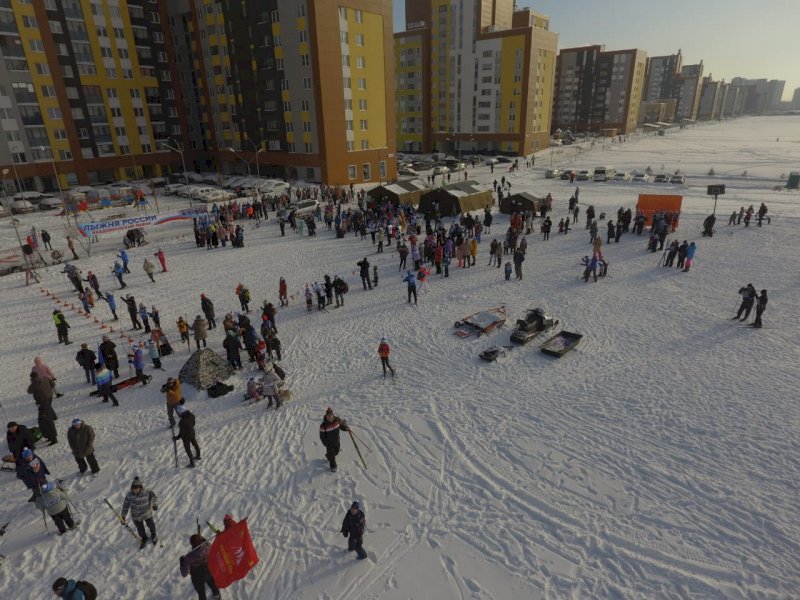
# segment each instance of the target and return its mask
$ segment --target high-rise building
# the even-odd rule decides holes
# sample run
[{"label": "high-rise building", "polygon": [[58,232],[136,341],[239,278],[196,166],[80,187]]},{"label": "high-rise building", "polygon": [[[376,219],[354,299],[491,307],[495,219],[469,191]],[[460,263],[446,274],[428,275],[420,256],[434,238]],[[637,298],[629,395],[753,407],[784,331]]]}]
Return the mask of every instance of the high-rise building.
[{"label": "high-rise building", "polygon": [[723,99],[725,82],[714,81],[712,75],[710,74],[703,79],[697,115],[697,120],[713,120],[719,118]]},{"label": "high-rise building", "polygon": [[549,18],[528,9],[517,10],[515,0],[406,0],[406,30],[395,35],[397,131],[398,151],[444,151],[458,153],[473,151],[502,152],[524,155],[546,147],[549,139],[557,35],[549,30]]},{"label": "high-rise building", "polygon": [[558,57],[553,112],[553,129],[618,133],[628,133],[636,128],[642,98],[646,66],[646,53],[638,49],[607,51],[601,44],[560,50]]},{"label": "high-rise building", "polygon": [[791,105],[793,109],[800,109],[800,87],[794,89],[794,91]]},{"label": "high-rise building", "polygon": [[676,76],[679,75],[682,67],[682,55],[680,49],[676,54],[656,57],[650,57],[647,59],[645,93],[644,91],[645,101],[651,103],[667,99],[672,98],[671,90],[672,90]]},{"label": "high-rise building", "polygon": [[699,105],[703,79],[703,60],[698,64],[682,66],[680,73],[674,80],[671,97],[677,100],[676,120],[688,120],[693,121],[697,119],[697,114]]},{"label": "high-rise building", "polygon": [[155,153],[159,142],[174,137],[180,139],[186,126],[182,102],[173,85],[178,73],[171,57],[171,40],[166,29],[167,15],[164,4],[141,0],[92,2],[75,0],[50,0],[27,2],[0,1],[0,117],[3,126],[0,141],[0,169],[10,169],[3,183],[9,188],[56,190],[56,170],[62,187],[128,178],[160,176],[164,157]]},{"label": "high-rise building", "polygon": [[250,172],[342,184],[392,179],[396,178],[394,96],[394,62],[391,0],[245,0],[238,2],[215,0],[173,0],[169,5],[171,29],[177,41],[180,83],[185,95],[192,97],[196,114],[187,132],[189,144],[212,168]]}]

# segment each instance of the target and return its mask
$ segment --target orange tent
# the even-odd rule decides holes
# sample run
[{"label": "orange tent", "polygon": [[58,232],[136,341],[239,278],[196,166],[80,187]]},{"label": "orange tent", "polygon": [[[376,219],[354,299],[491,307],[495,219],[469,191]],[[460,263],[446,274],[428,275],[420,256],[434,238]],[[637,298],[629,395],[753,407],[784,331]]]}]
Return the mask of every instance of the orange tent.
[{"label": "orange tent", "polygon": [[656,213],[675,213],[675,225],[677,225],[677,218],[680,214],[681,210],[683,195],[639,194],[636,209],[637,213],[642,213],[646,218],[646,225],[651,225],[652,215]]}]

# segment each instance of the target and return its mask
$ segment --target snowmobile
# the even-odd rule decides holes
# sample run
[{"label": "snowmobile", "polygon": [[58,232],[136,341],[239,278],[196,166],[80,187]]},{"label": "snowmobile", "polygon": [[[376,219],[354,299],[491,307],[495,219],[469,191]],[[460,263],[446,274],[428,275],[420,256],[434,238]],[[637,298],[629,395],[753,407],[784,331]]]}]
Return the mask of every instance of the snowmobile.
[{"label": "snowmobile", "polygon": [[514,330],[510,338],[512,342],[524,345],[540,335],[553,329],[560,324],[558,320],[551,316],[546,314],[541,308],[536,308],[528,311],[524,319],[518,319]]}]

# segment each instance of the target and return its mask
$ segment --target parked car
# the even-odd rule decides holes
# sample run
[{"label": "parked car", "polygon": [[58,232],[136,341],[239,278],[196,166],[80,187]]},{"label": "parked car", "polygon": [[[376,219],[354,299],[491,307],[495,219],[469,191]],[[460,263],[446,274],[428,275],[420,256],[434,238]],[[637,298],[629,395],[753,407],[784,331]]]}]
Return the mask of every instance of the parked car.
[{"label": "parked car", "polygon": [[453,172],[463,171],[466,167],[466,164],[457,160],[446,160],[445,165]]},{"label": "parked car", "polygon": [[164,195],[175,195],[180,189],[184,187],[185,184],[181,183],[171,183],[164,186],[163,191]]},{"label": "parked car", "polygon": [[318,205],[316,200],[311,199],[309,200],[302,200],[298,202],[290,204],[285,208],[279,211],[277,217],[282,220],[288,220],[289,216],[293,213],[295,214],[295,218],[305,218],[313,215]]},{"label": "parked car", "polygon": [[433,168],[433,175],[444,175],[449,173],[450,169],[445,166],[439,165]]},{"label": "parked car", "polygon": [[669,176],[665,174],[659,174],[655,176],[654,181],[656,183],[669,183]]},{"label": "parked car", "polygon": [[201,189],[205,189],[209,186],[204,186],[192,184],[182,187],[177,191],[177,195],[181,197],[188,198],[191,196],[192,192]]},{"label": "parked car", "polygon": [[510,158],[505,156],[499,156],[495,158],[498,163],[511,163],[514,161]]},{"label": "parked car", "polygon": [[560,177],[561,180],[569,180],[576,172],[573,170],[565,170],[567,171],[562,171]]},{"label": "parked car", "polygon": [[673,184],[681,184],[681,185],[685,184],[685,178],[683,175],[677,174],[673,175],[670,179],[670,183]]},{"label": "parked car", "polygon": [[416,176],[419,174],[413,168],[409,167],[400,167],[402,168],[398,168],[398,173],[399,175],[408,176]]},{"label": "parked car", "polygon": [[618,172],[614,175],[613,180],[616,181],[630,181],[631,177],[630,173],[626,172]]},{"label": "parked car", "polygon": [[235,198],[235,194],[227,190],[216,188],[208,188],[210,189],[205,189],[197,193],[197,195],[192,198],[202,202],[207,203],[224,202]]},{"label": "parked car", "polygon": [[11,210],[13,214],[20,214],[33,212],[37,209],[32,203],[27,200],[14,200],[11,205]]},{"label": "parked car", "polygon": [[200,186],[196,187],[190,191],[189,197],[194,200],[199,200],[203,196],[208,195],[215,192],[223,191],[219,188],[207,186]]},{"label": "parked car", "polygon": [[291,186],[287,183],[282,181],[270,181],[263,185],[259,189],[259,193],[275,196],[279,196],[289,192]]},{"label": "parked car", "polygon": [[561,171],[557,168],[552,168],[554,169],[547,169],[545,172],[545,177],[548,178],[556,178],[560,176],[561,175]]},{"label": "parked car", "polygon": [[579,181],[590,181],[592,178],[592,174],[590,171],[586,170],[581,170],[577,172],[575,179]]},{"label": "parked car", "polygon": [[51,196],[42,192],[36,191],[26,191],[17,193],[13,196],[13,200],[25,200],[33,204],[37,204],[43,199]]},{"label": "parked car", "polygon": [[641,183],[646,183],[650,181],[650,177],[647,173],[639,172],[635,172],[633,175],[632,179],[634,182]]},{"label": "parked car", "polygon": [[37,206],[40,211],[45,211],[63,208],[63,203],[61,199],[53,196],[49,196],[41,199]]},{"label": "parked car", "polygon": [[484,164],[488,166],[498,164],[498,160],[499,159],[490,157],[485,159]]}]

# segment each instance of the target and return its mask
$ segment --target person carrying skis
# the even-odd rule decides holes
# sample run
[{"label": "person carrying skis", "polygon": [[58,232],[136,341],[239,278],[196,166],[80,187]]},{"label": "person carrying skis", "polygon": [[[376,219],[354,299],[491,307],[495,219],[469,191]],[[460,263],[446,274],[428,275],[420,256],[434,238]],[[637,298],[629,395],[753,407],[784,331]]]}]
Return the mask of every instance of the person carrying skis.
[{"label": "person carrying skis", "polygon": [[201,294],[201,309],[207,321],[209,330],[213,329],[216,327],[214,306],[212,301],[205,296],[205,294]]},{"label": "person carrying skis", "polygon": [[145,490],[141,481],[137,475],[130,486],[130,491],[126,494],[121,512],[121,519],[124,525],[129,509],[140,539],[140,549],[145,547],[148,538],[146,534],[144,525],[147,524],[153,545],[157,544],[157,535],[155,522],[153,518],[153,514],[158,508],[158,500],[156,494],[150,490]]},{"label": "person carrying skis", "polygon": [[45,482],[40,487],[41,494],[35,499],[36,507],[45,512],[51,517],[57,528],[60,536],[66,533],[67,529],[71,530],[75,529],[76,525],[69,510],[67,493],[54,482]]},{"label": "person carrying skis", "polygon": [[[173,441],[182,440],[185,451],[189,459],[189,463],[186,468],[195,468],[194,460],[200,460],[200,450],[196,440],[195,429],[195,416],[188,410],[184,406],[179,404],[175,410],[179,417],[178,426],[179,434],[173,437]],[[193,447],[195,452],[193,456],[190,448]]]},{"label": "person carrying skis", "polygon": [[95,434],[92,427],[84,423],[82,419],[76,418],[72,422],[67,434],[68,443],[79,468],[79,472],[82,476],[87,470],[87,463],[93,475],[97,475],[100,469],[94,454],[94,444]]},{"label": "person carrying skis", "polygon": [[354,501],[345,516],[342,524],[341,531],[344,537],[348,538],[348,552],[355,551],[359,560],[367,559],[367,554],[363,547],[363,536],[366,528],[365,517],[358,501]]},{"label": "person carrying skis", "polygon": [[[734,320],[746,321],[748,318],[758,295],[754,286],[752,283],[748,283],[747,286],[740,288],[738,292],[742,297],[742,301],[736,315],[731,319]],[[744,311],[744,317],[741,316]]]},{"label": "person carrying skis", "polygon": [[340,451],[340,431],[349,431],[346,421],[335,415],[332,408],[328,406],[323,420],[320,426],[319,437],[326,449],[326,457],[329,462],[330,469],[333,473],[337,471],[336,457]]},{"label": "person carrying skis", "polygon": [[379,355],[383,371],[383,377],[385,380],[387,367],[389,370],[393,378],[395,377],[395,373],[393,367],[390,365],[389,360],[391,349],[385,337],[381,339],[378,349],[378,355]]},{"label": "person carrying skis", "polygon": [[213,600],[219,600],[221,597],[220,592],[215,583],[212,575],[208,567],[208,560],[211,547],[208,541],[201,534],[197,533],[190,536],[189,541],[192,548],[188,554],[181,556],[179,560],[181,576],[185,577],[189,574],[193,586],[198,595],[198,600],[206,600],[206,594],[205,587],[208,586],[211,590]]}]

